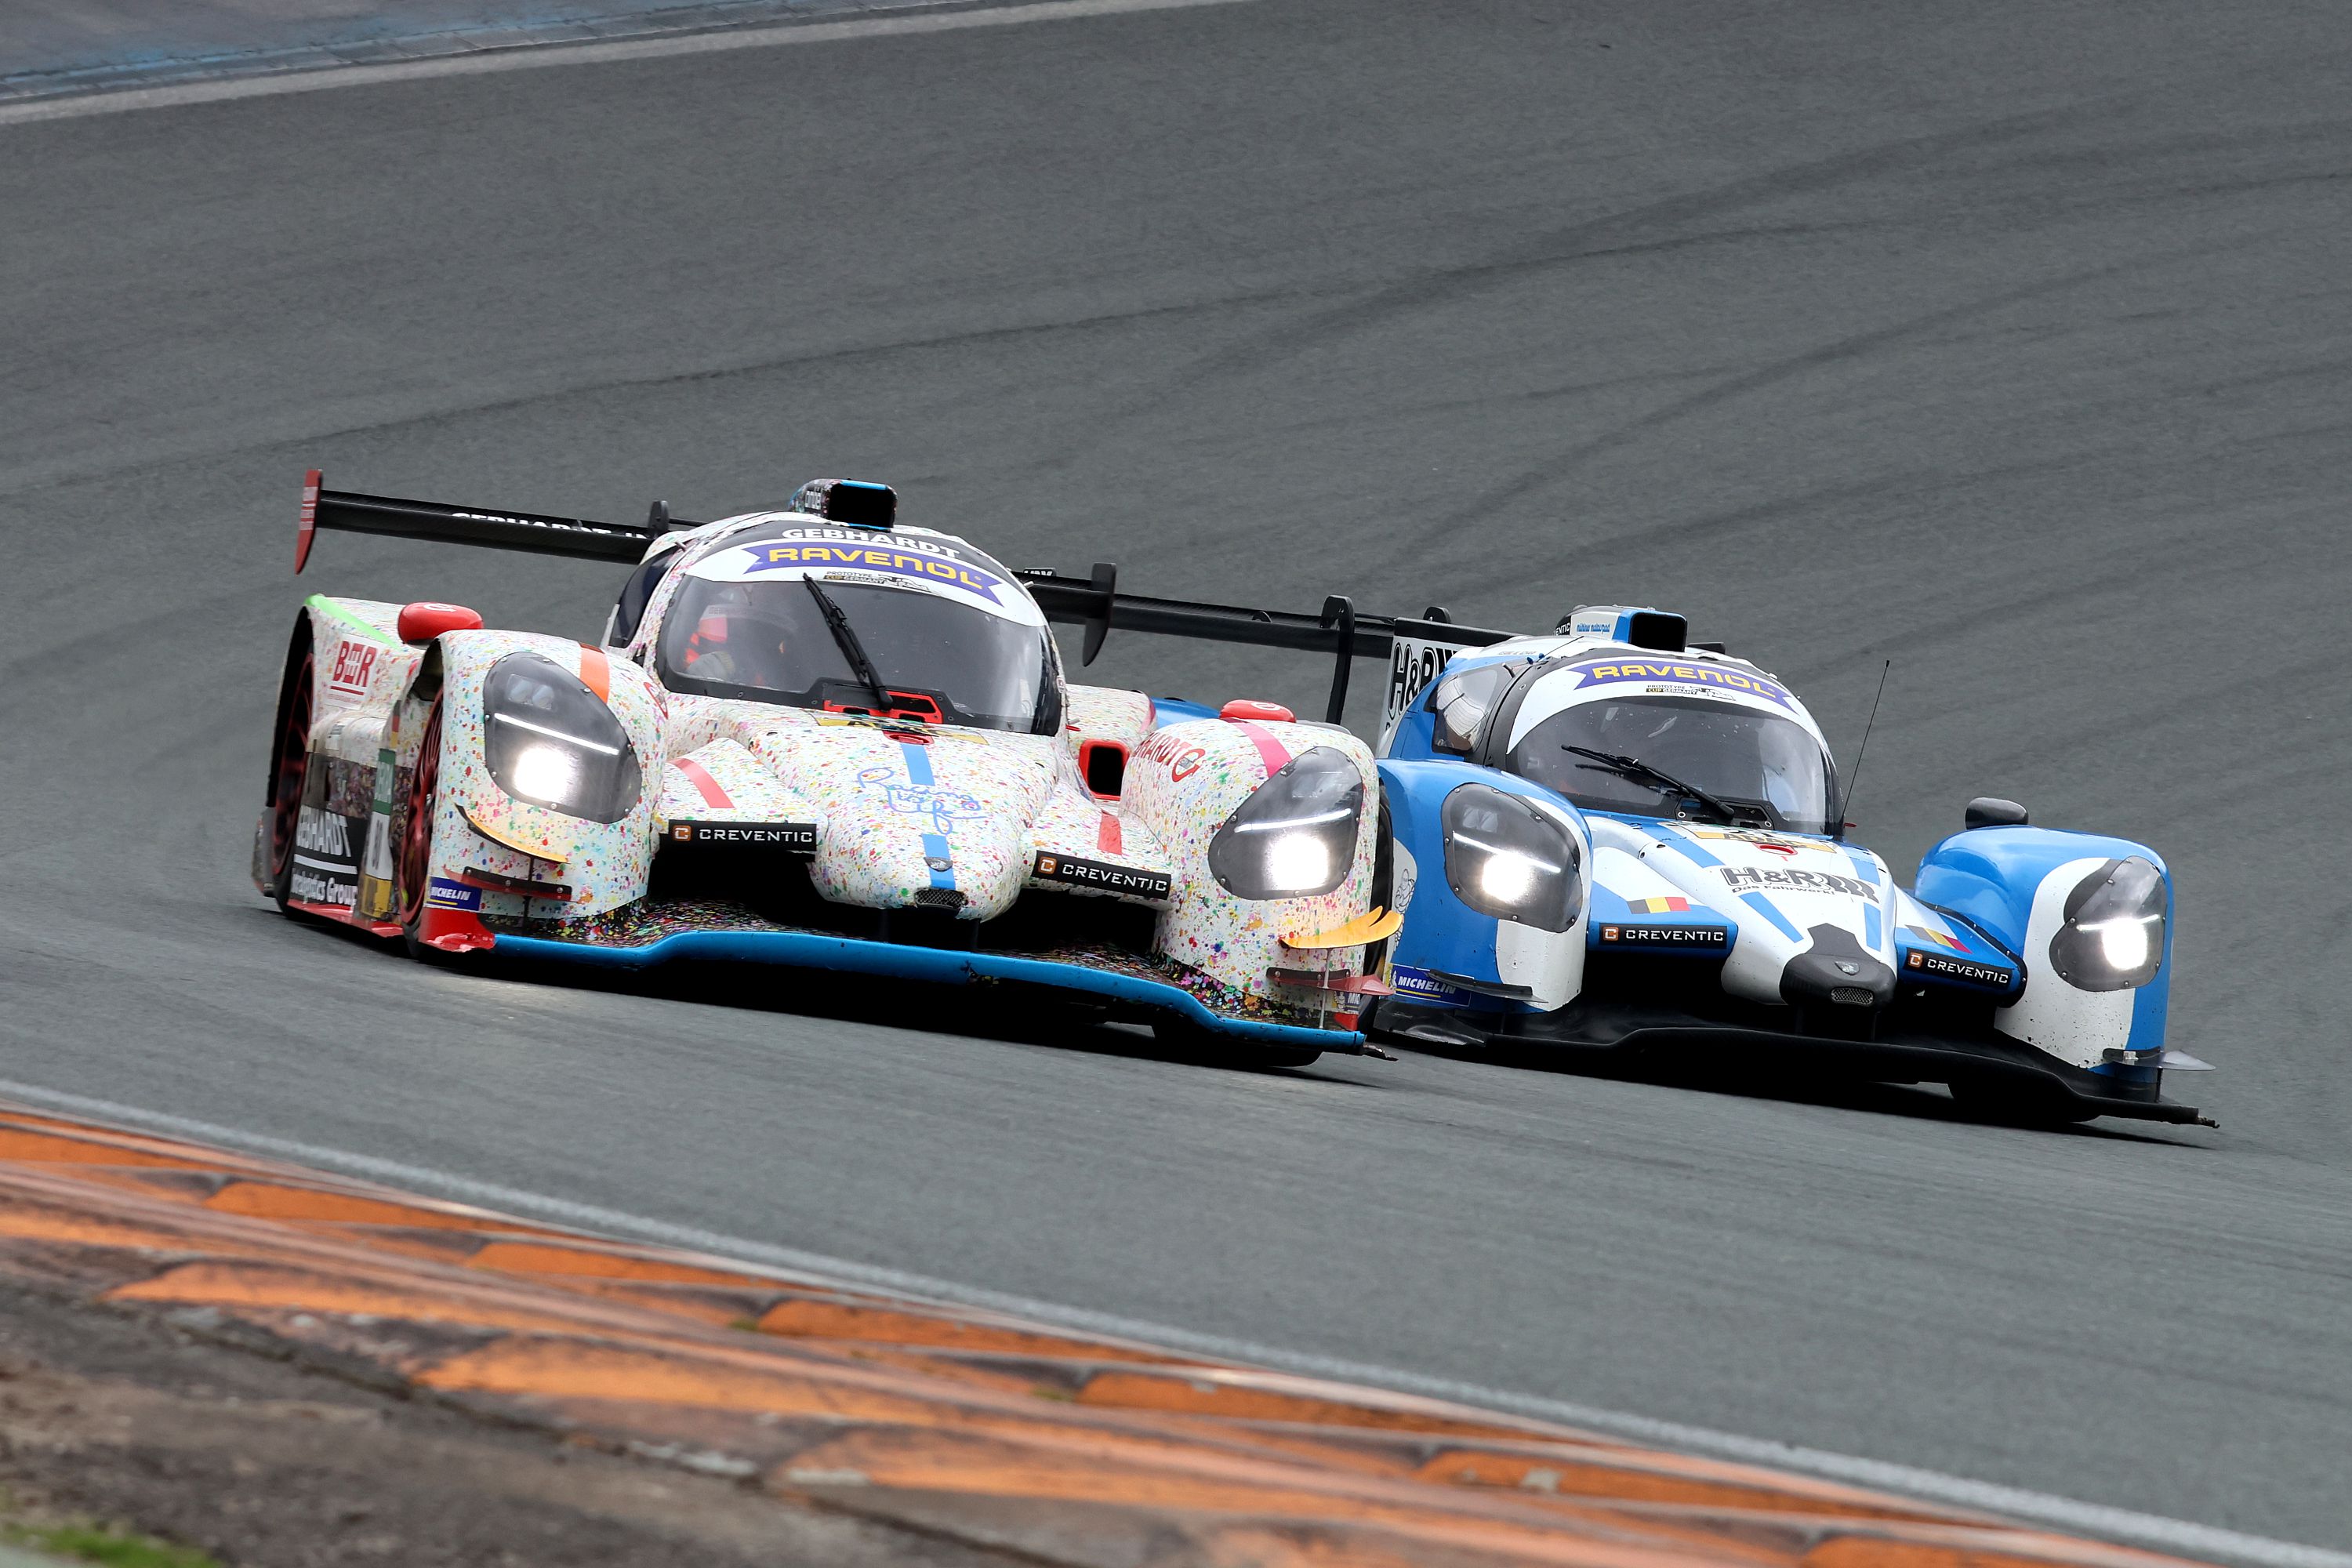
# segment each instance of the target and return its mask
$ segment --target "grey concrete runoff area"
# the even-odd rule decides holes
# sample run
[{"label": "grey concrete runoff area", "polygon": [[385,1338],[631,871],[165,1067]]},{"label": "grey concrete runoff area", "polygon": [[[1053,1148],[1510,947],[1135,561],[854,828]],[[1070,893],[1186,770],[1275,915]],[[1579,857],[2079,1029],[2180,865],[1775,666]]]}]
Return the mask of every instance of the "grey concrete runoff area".
[{"label": "grey concrete runoff area", "polygon": [[[2345,692],[2352,490],[2352,36],[2341,4],[1475,1],[1261,0],[413,80],[0,126],[0,1077],[32,1092],[105,1101],[760,1243],[1293,1352],[1766,1438],[2322,1549],[2352,1551],[2352,763]],[[962,1031],[938,1000],[761,973],[724,998],[491,980],[277,915],[244,879],[284,639],[303,591],[466,601],[499,623],[593,637],[619,574],[596,566],[334,535],[289,577],[296,487],[308,466],[354,489],[633,519],[656,496],[688,517],[772,504],[820,473],[894,481],[910,519],[966,532],[1017,564],[1118,563],[1131,589],[1314,608],[1326,595],[1535,630],[1579,602],[1664,605],[1796,684],[1850,758],[1884,660],[1894,663],[1853,816],[1904,873],[1979,792],[2158,846],[2179,886],[2173,1039],[2221,1068],[2185,1085],[2221,1128],[2022,1131],[1959,1121],[1935,1090],[1745,1091],[1600,1079],[1423,1055],[1263,1074],[1176,1061],[1115,1030]],[[1317,701],[1319,665],[1116,635],[1095,676],[1181,696]]]}]

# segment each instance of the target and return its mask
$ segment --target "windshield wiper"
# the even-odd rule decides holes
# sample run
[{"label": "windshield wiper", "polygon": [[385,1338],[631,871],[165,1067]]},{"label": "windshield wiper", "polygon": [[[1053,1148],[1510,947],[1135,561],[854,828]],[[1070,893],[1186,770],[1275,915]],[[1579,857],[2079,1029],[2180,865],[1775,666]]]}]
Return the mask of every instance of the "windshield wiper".
[{"label": "windshield wiper", "polygon": [[853,670],[873,698],[876,714],[886,716],[894,710],[894,704],[875,667],[857,637],[846,615],[812,576],[801,579],[814,598],[837,646]]},{"label": "windshield wiper", "polygon": [[1593,760],[1584,765],[1603,767],[1637,781],[1647,781],[1690,800],[1711,811],[1724,825],[1738,826],[1741,820],[1737,811],[1726,802],[1629,754],[1614,754],[1585,747],[1563,744],[1561,750]]}]

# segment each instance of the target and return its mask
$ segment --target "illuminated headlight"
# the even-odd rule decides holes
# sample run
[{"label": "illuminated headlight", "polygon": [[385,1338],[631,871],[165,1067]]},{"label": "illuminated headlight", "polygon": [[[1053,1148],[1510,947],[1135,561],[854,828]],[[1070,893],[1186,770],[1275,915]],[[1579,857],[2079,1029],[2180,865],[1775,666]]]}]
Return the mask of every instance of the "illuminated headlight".
[{"label": "illuminated headlight", "polygon": [[494,782],[512,798],[595,822],[616,822],[638,804],[642,772],[628,735],[608,706],[571,672],[541,655],[518,652],[498,662],[484,681],[483,693],[486,759]]},{"label": "illuminated headlight", "polygon": [[1523,798],[1480,784],[1463,784],[1447,796],[1442,811],[1448,885],[1466,905],[1485,914],[1551,931],[1569,931],[1582,910],[1580,852],[1572,834]]},{"label": "illuminated headlight", "polygon": [[1255,790],[1220,826],[1208,846],[1208,868],[1220,885],[1240,899],[1261,900],[1316,896],[1332,891],[1343,881],[1353,864],[1364,795],[1362,778],[1354,761],[1332,747],[1315,747],[1298,755]]},{"label": "illuminated headlight", "polygon": [[2162,873],[2147,859],[2133,856],[2109,863],[2084,879],[2067,898],[2064,922],[2050,943],[2052,967],[2071,984],[2084,991],[2104,992],[2136,988],[2150,982],[2162,963],[2168,893]]},{"label": "illuminated headlight", "polygon": [[572,800],[578,793],[582,770],[577,754],[553,744],[537,743],[526,745],[515,753],[508,772],[511,780],[509,793],[543,803]]}]

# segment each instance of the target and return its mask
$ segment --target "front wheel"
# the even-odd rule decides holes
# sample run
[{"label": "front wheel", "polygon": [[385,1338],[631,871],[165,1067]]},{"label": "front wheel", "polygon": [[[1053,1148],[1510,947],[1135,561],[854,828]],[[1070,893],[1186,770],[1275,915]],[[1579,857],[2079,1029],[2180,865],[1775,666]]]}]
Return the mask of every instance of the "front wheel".
[{"label": "front wheel", "polygon": [[416,958],[435,956],[437,952],[423,941],[423,925],[429,904],[434,824],[437,805],[439,753],[441,749],[442,709],[437,700],[431,708],[425,723],[417,759],[404,796],[399,823],[395,870],[398,891],[397,919],[407,951]]}]

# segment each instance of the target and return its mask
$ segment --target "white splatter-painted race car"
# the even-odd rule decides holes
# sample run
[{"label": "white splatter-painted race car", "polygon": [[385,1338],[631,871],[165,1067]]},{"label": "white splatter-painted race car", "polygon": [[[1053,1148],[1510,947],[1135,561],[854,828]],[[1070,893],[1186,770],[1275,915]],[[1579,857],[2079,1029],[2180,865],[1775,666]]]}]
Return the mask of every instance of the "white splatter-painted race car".
[{"label": "white splatter-painted race car", "polygon": [[[297,619],[286,658],[267,796],[252,855],[256,884],[289,911],[347,922],[428,955],[476,953],[638,968],[684,957],[953,984],[1026,987],[1229,1045],[1244,1059],[1298,1065],[1327,1050],[1380,1055],[1353,1026],[1386,936],[1379,787],[1370,748],[1342,729],[1253,701],[1207,708],[1066,681],[1045,607],[1029,584],[960,537],[898,523],[894,491],[860,481],[813,481],[786,508],[705,523],[621,525],[328,491],[314,470],[305,489],[295,567],[306,563],[317,531],[340,529],[630,563],[601,644],[488,627],[461,605],[311,596]],[[1260,641],[1272,618],[1126,597],[1039,574],[1039,590],[1087,629],[1089,659],[1119,599],[1142,628]]]}]

